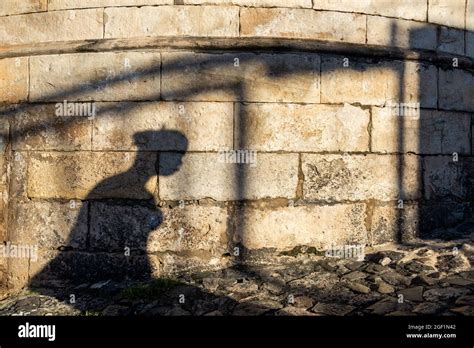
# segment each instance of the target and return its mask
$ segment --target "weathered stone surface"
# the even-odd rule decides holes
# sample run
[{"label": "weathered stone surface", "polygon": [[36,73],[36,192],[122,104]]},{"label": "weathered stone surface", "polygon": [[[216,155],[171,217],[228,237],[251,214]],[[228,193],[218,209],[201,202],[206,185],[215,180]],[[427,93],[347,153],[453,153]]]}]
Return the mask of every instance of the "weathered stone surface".
[{"label": "weathered stone surface", "polygon": [[28,270],[30,266],[29,258],[9,258],[5,260],[7,265],[6,270],[6,278],[8,281],[7,286],[14,289],[20,289],[27,284],[28,280]]},{"label": "weathered stone surface", "polygon": [[[272,154],[258,153],[256,157],[256,166],[249,164],[219,163],[219,153],[189,153],[185,155],[181,169],[173,175],[160,177],[159,184],[160,198],[166,200],[212,198],[219,201],[229,200],[271,198],[282,197],[291,198],[295,197],[298,177],[298,154]],[[178,155],[171,153],[161,153],[160,158],[160,172],[167,172],[170,165],[174,166]]]},{"label": "weathered stone surface", "polygon": [[381,281],[378,286],[377,291],[383,294],[387,294],[392,293],[395,291],[394,287],[385,282]]},{"label": "weathered stone surface", "polygon": [[65,153],[42,152],[38,153],[30,153],[28,164],[28,196],[34,198],[57,198],[76,199],[111,198],[123,198],[150,199],[156,187],[156,154],[142,152],[137,154],[124,152],[103,153],[97,152],[83,152]]},{"label": "weathered stone surface", "polygon": [[377,45],[416,49],[422,49],[435,50],[437,46],[437,30],[436,26],[423,23],[406,20],[397,19],[375,16],[367,16],[367,43]]},{"label": "weathered stone surface", "polygon": [[459,307],[451,308],[450,311],[457,314],[461,314],[467,316],[473,316],[474,314],[474,306],[463,306]]},{"label": "weathered stone surface", "polygon": [[351,290],[357,293],[366,294],[370,293],[370,288],[362,284],[355,282],[349,282],[347,285]]},{"label": "weathered stone surface", "polygon": [[368,110],[364,110],[347,104],[343,106],[313,105],[285,104],[254,104],[240,105],[236,113],[236,123],[246,131],[244,135],[236,134],[236,143],[245,148],[254,149],[258,151],[307,151],[311,152],[326,151],[367,151],[369,144],[369,134],[367,129],[370,117]]},{"label": "weathered stone surface", "polygon": [[363,279],[367,276],[364,272],[358,271],[353,271],[341,277],[341,279],[343,279],[347,280],[351,282],[357,280]]},{"label": "weathered stone surface", "polygon": [[[23,15],[0,17],[0,44],[4,45],[9,44],[25,44],[43,42],[78,40],[86,40],[101,39],[103,34],[103,9],[85,9],[81,10],[58,11]],[[57,29],[62,27],[62,31]]]},{"label": "weathered stone surface", "polygon": [[40,250],[40,257],[33,267],[30,268],[30,274],[31,282],[35,285],[47,285],[52,283],[52,280],[60,285],[72,280],[75,284],[81,284],[85,282],[94,282],[112,280],[123,280],[128,277],[133,277],[137,278],[141,275],[149,278],[151,274],[142,274],[151,267],[148,262],[136,262],[130,257],[125,256],[123,252],[119,253],[99,252],[94,253],[82,251],[67,251],[45,250]]},{"label": "weathered stone surface", "polygon": [[303,308],[294,307],[290,306],[288,306],[281,309],[276,312],[275,313],[276,316],[315,316],[318,314],[310,312]]},{"label": "weathered stone surface", "polygon": [[0,60],[0,103],[15,103],[25,101],[28,96],[28,58],[24,57],[18,57],[16,58],[8,58]]},{"label": "weathered stone surface", "polygon": [[370,223],[370,239],[373,244],[381,244],[399,240],[408,241],[414,238],[417,234],[418,230],[419,214],[418,207],[412,204],[404,203],[401,209],[399,208],[400,204],[396,201],[395,203],[375,204],[368,215]]},{"label": "weathered stone surface", "polygon": [[0,9],[0,16],[20,14],[25,13],[46,11],[48,6],[47,5],[47,0],[33,0],[27,1],[7,0],[3,0]]},{"label": "weathered stone surface", "polygon": [[65,246],[82,249],[86,247],[87,229],[87,202],[73,201],[66,203],[39,201],[15,202],[12,205],[11,215],[10,236],[11,243],[28,245],[48,249],[55,249]]},{"label": "weathered stone surface", "polygon": [[[433,199],[430,204],[424,204],[420,206],[419,227],[420,236],[427,238],[436,238],[445,239],[462,238],[469,234],[471,229],[468,222],[473,214],[466,204],[447,201],[440,202]],[[427,191],[427,195],[434,198],[442,196],[443,189],[439,189],[435,186]],[[467,222],[466,226],[463,228],[462,222]],[[456,189],[456,183],[452,186]]]},{"label": "weathered stone surface", "polygon": [[456,300],[456,304],[459,305],[467,305],[474,306],[474,295],[468,295],[460,297]]},{"label": "weathered stone surface", "polygon": [[10,188],[11,192],[10,195],[10,199],[18,198],[21,199],[25,199],[27,196],[27,174],[28,152],[13,151],[10,163],[11,168],[10,181]]},{"label": "weathered stone surface", "polygon": [[146,36],[204,36],[227,37],[237,37],[239,34],[239,9],[236,7],[212,6],[167,6],[149,7],[148,6],[136,8],[105,8],[105,14],[106,18],[105,25],[105,38],[141,37]]},{"label": "weathered stone surface", "polygon": [[403,300],[406,301],[404,300],[419,302],[423,301],[423,288],[422,286],[418,286],[416,287],[408,288],[398,291],[398,294],[403,296]]},{"label": "weathered stone surface", "polygon": [[337,248],[346,245],[365,244],[367,236],[364,223],[364,204],[340,204],[328,206],[317,206],[291,207],[271,209],[246,209],[236,216],[236,223],[242,226],[242,235],[235,236],[236,241],[241,243],[248,249],[275,248],[282,250],[287,250],[299,245],[306,245],[313,246],[320,250],[324,250],[331,247]]},{"label": "weathered stone surface", "polygon": [[350,60],[347,68],[343,67],[344,62],[342,57],[324,57],[321,62],[321,103],[359,103],[367,105],[385,105],[389,103],[420,103],[422,107],[436,108],[437,103],[437,68],[414,62],[387,61],[377,62]]},{"label": "weathered stone surface", "polygon": [[224,208],[207,206],[186,206],[182,208],[164,208],[158,209],[137,205],[130,206],[116,205],[98,202],[92,203],[91,216],[91,234],[90,239],[91,247],[98,249],[123,251],[124,247],[146,250],[151,253],[170,251],[186,251],[190,252],[205,251],[213,253],[224,253],[226,245],[227,213]]},{"label": "weathered stone surface", "polygon": [[438,45],[437,49],[440,51],[446,52],[459,55],[464,55],[464,49],[465,45],[464,38],[464,31],[462,30],[454,29],[446,27],[440,27],[439,30]]},{"label": "weathered stone surface", "polygon": [[233,5],[255,7],[283,7],[300,8],[298,7],[307,8],[312,8],[312,0],[183,0],[184,4],[189,4],[222,5]]},{"label": "weathered stone surface", "polygon": [[465,29],[465,20],[464,22],[466,7],[466,0],[430,0],[428,8],[428,21],[437,24],[461,29]]},{"label": "weathered stone surface", "polygon": [[5,184],[5,181],[6,182],[4,177],[5,173],[5,168],[4,164],[5,156],[4,158],[6,148],[10,141],[10,123],[8,119],[7,118],[4,118],[0,119],[0,162],[0,184]]},{"label": "weathered stone surface", "polygon": [[423,295],[424,299],[428,301],[444,301],[449,300],[460,297],[469,293],[469,289],[450,287],[444,288],[436,288],[425,291]]},{"label": "weathered stone surface", "polygon": [[424,189],[426,199],[434,199],[437,197],[451,196],[460,198],[464,197],[466,193],[465,178],[466,173],[463,169],[463,162],[454,162],[452,156],[429,156],[424,158]]},{"label": "weathered stone surface", "polygon": [[296,296],[295,298],[294,296],[294,301],[293,305],[296,307],[308,309],[314,305],[314,303],[313,299],[307,296]]},{"label": "weathered stone surface", "polygon": [[454,272],[458,273],[459,272],[471,270],[470,263],[466,257],[459,253],[452,255],[449,254],[445,255],[441,255],[437,257],[437,267],[439,271],[448,272]]},{"label": "weathered stone surface", "polygon": [[12,125],[13,150],[59,150],[63,151],[84,150],[90,150],[91,146],[92,122],[86,117],[78,117],[72,116],[68,117],[60,116],[56,116],[56,106],[53,104],[46,104],[42,105],[34,105],[23,107],[19,107],[17,112],[14,112],[14,121]]},{"label": "weathered stone surface", "polygon": [[[474,58],[474,32],[470,31],[465,33],[466,37],[466,55],[472,58]],[[474,14],[474,9],[473,12]],[[474,27],[474,24],[473,25]]]},{"label": "weathered stone surface", "polygon": [[474,74],[458,69],[449,70],[439,69],[439,104],[440,108],[451,110],[470,111],[474,111],[474,100],[471,95],[474,95]]},{"label": "weathered stone surface", "polygon": [[466,15],[466,30],[469,31],[473,31],[474,29],[474,0],[467,0]]},{"label": "weathered stone surface", "polygon": [[280,8],[270,9],[244,8],[240,10],[240,32],[242,36],[275,37],[317,39],[331,41],[357,43],[365,43],[366,29],[366,16],[358,14],[334,12],[318,12],[313,10],[297,9],[284,9]]},{"label": "weathered stone surface", "polygon": [[163,62],[162,93],[164,100],[184,100],[229,101],[296,102],[319,103],[319,77],[320,59],[318,55],[312,54],[303,55],[291,54],[260,54],[246,53],[232,54],[228,53],[219,55],[192,53],[163,53]]},{"label": "weathered stone surface", "polygon": [[305,180],[303,187],[303,194],[306,199],[313,200],[334,201],[375,199],[382,200],[415,199],[420,196],[420,181],[421,169],[419,157],[412,155],[406,155],[401,158],[403,173],[403,177],[399,179],[398,167],[399,157],[394,155],[328,155],[302,154],[302,167]]},{"label": "weathered stone surface", "polygon": [[390,0],[368,1],[363,1],[341,0],[337,1],[327,0],[316,0],[318,1],[313,1],[315,9],[341,11],[365,13],[384,16],[417,20],[422,21],[426,20],[427,8],[427,3],[423,0],[401,0],[394,3]]},{"label": "weathered stone surface", "polygon": [[87,53],[60,55],[38,56],[30,57],[30,99],[34,101],[55,101],[59,102],[81,100],[109,101],[142,100],[158,99],[160,91],[160,54],[143,52],[105,52],[101,53]]},{"label": "weathered stone surface", "polygon": [[90,0],[86,2],[79,0],[49,0],[48,9],[49,10],[73,9],[82,8],[107,7],[132,6],[155,5],[172,5],[174,0]]},{"label": "weathered stone surface", "polygon": [[[92,142],[94,150],[143,150],[218,151],[225,148],[233,148],[233,105],[229,103],[188,103],[152,102],[150,103],[101,103],[96,106],[100,115],[94,121],[94,129]],[[183,144],[176,143],[175,139],[167,139],[159,136],[161,128],[181,132],[186,138],[189,143],[186,149]],[[134,139],[139,132],[154,131],[146,134],[140,141],[140,146],[136,145]]]},{"label": "weathered stone surface", "polygon": [[396,108],[386,107],[382,108],[374,107],[372,111],[372,150],[376,152],[412,152],[422,154],[451,154],[454,152],[461,154],[470,154],[470,133],[471,115],[466,113],[456,113],[444,111],[426,110],[419,110],[411,109],[407,115],[400,115]]},{"label": "weathered stone surface", "polygon": [[468,32],[474,30],[474,0],[467,0],[466,11],[466,29]]},{"label": "weathered stone surface", "polygon": [[318,303],[310,310],[317,313],[322,313],[326,315],[337,316],[341,316],[346,315],[353,311],[356,307],[348,305],[339,304],[327,303]]}]

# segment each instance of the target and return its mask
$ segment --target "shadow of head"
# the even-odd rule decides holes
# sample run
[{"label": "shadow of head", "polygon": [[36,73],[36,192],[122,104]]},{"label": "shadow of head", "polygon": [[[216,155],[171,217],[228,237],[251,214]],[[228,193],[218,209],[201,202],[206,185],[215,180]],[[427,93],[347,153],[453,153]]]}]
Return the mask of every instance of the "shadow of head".
[{"label": "shadow of head", "polygon": [[143,151],[151,151],[155,150],[162,151],[173,151],[173,156],[161,156],[159,168],[157,167],[158,175],[168,176],[173,174],[179,170],[182,164],[182,158],[187,150],[188,148],[188,140],[184,134],[175,130],[166,130],[165,129],[156,131],[152,130],[148,131],[138,132],[134,134],[134,143],[138,152]]}]

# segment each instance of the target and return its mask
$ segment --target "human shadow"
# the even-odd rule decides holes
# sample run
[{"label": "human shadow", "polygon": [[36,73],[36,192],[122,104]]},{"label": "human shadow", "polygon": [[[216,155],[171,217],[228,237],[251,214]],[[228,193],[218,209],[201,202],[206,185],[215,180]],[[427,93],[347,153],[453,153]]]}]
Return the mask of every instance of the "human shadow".
[{"label": "human shadow", "polygon": [[[152,268],[146,254],[148,235],[163,223],[163,214],[154,202],[155,192],[151,192],[148,182],[158,176],[170,176],[179,170],[188,146],[187,137],[179,131],[162,129],[134,133],[134,142],[137,148],[136,156],[133,165],[125,172],[104,179],[92,189],[81,205],[75,224],[70,233],[65,247],[29,281],[31,286],[51,285],[56,279],[62,282],[81,283],[107,279],[122,280],[126,278],[145,280],[152,279]],[[183,150],[174,152],[173,156],[162,156],[161,161],[157,152],[146,151],[150,146],[153,141],[153,148],[167,148],[171,144],[173,148]],[[71,201],[70,208],[75,209],[77,202]],[[129,215],[124,209],[129,209]],[[136,263],[137,258],[142,261]],[[91,249],[97,252],[90,253]]]}]

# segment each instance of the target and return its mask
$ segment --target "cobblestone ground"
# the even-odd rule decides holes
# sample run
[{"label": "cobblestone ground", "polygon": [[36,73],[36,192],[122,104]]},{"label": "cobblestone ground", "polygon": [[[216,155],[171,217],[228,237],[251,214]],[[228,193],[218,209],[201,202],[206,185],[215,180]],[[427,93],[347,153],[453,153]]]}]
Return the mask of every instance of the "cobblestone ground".
[{"label": "cobblestone ground", "polygon": [[465,240],[454,242],[436,242],[399,246],[392,245],[366,251],[365,260],[329,258],[312,253],[310,249],[302,248],[286,255],[276,257],[270,262],[262,263],[256,258],[240,265],[222,270],[180,275],[173,279],[158,279],[149,283],[118,282],[107,280],[92,284],[81,284],[77,286],[56,286],[46,289],[25,289],[21,293],[5,295],[0,304],[0,315],[428,315],[474,315],[474,271],[472,267],[474,256],[474,249],[471,242]]}]

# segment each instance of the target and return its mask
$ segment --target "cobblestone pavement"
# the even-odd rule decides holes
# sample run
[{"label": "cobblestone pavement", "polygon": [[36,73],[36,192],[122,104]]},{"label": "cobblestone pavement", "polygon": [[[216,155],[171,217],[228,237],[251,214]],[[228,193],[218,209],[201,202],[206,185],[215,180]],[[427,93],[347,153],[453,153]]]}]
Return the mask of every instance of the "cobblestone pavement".
[{"label": "cobblestone pavement", "polygon": [[226,269],[179,275],[172,279],[158,279],[148,283],[118,282],[107,280],[92,284],[82,284],[74,286],[57,286],[46,289],[25,289],[19,294],[4,296],[0,304],[0,315],[444,315],[474,315],[474,271],[471,266],[474,258],[474,248],[471,242],[465,240],[453,242],[434,242],[422,245],[398,246],[391,245],[376,249],[367,250],[364,260],[330,258],[312,253],[311,249],[300,248],[292,253],[276,257],[270,262],[263,263],[255,260]]}]

